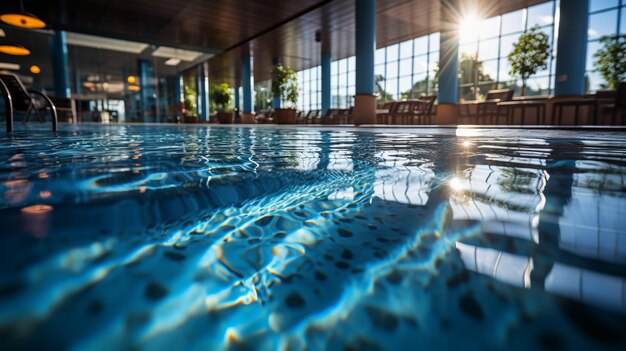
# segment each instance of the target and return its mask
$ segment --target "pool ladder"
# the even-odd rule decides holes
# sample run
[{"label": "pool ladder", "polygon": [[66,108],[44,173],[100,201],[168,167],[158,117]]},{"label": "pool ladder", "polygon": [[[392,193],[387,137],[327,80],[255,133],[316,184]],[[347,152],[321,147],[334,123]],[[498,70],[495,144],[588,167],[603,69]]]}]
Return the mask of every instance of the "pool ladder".
[{"label": "pool ladder", "polygon": [[[13,118],[13,104],[11,95],[5,83],[0,79],[0,89],[2,92],[2,94],[5,98],[5,105],[6,127],[6,132],[9,133],[13,132],[13,127],[14,123]],[[44,94],[37,91],[30,91],[29,89],[29,93],[35,93],[42,96],[50,107],[52,115],[52,131],[55,132],[57,131],[58,118],[56,108],[54,104],[49,97]]]}]

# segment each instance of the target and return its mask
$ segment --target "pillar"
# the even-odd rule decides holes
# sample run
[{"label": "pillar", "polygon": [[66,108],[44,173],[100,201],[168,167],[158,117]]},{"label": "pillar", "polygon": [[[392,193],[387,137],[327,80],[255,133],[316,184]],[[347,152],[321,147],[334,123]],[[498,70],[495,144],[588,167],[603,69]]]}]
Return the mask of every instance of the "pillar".
[{"label": "pillar", "polygon": [[174,117],[177,122],[182,122],[182,114],[181,112],[183,104],[183,97],[182,80],[182,76],[179,74],[177,74],[174,79],[174,99],[173,99],[175,106],[176,115]]},{"label": "pillar", "polygon": [[455,124],[458,120],[458,110],[457,106],[458,98],[458,48],[459,44],[458,31],[458,19],[459,8],[457,0],[441,0],[441,7],[440,54],[439,68],[438,89],[438,99],[439,105],[437,111],[436,124]]},{"label": "pillar", "polygon": [[140,122],[147,122],[147,116],[150,115],[150,95],[152,90],[151,81],[151,72],[150,61],[143,59],[138,59],[138,70],[140,82]]},{"label": "pillar", "polygon": [[252,92],[252,82],[253,78],[252,69],[252,60],[251,56],[247,55],[247,56],[242,57],[241,66],[242,88],[243,102],[241,118],[242,118],[242,123],[254,123]]},{"label": "pillar", "polygon": [[322,116],[326,115],[326,114],[330,108],[331,102],[331,54],[327,52],[323,52],[321,58],[321,112]]},{"label": "pillar", "polygon": [[55,95],[59,97],[69,98],[71,95],[69,80],[68,51],[65,31],[55,31],[50,40],[50,49],[53,69],[54,89]]},{"label": "pillar", "polygon": [[588,17],[588,1],[574,0],[560,0],[560,15],[558,32],[556,65],[555,86],[555,96],[582,96],[585,92],[585,73],[587,41]]},{"label": "pillar", "polygon": [[240,87],[236,86],[234,88],[234,96],[235,112],[235,116],[239,116],[240,108],[240,97],[239,88]]},{"label": "pillar", "polygon": [[[281,108],[281,100],[280,96],[274,95],[273,97],[272,104],[272,108],[274,109]],[[275,67],[281,64],[280,59],[278,58],[274,58],[273,62],[273,66]]]},{"label": "pillar", "polygon": [[356,40],[355,44],[356,52],[356,84],[355,88],[356,92],[355,101],[353,112],[354,123],[357,125],[364,124],[374,124],[376,121],[376,102],[374,72],[374,61],[376,45],[376,0],[356,0]]}]

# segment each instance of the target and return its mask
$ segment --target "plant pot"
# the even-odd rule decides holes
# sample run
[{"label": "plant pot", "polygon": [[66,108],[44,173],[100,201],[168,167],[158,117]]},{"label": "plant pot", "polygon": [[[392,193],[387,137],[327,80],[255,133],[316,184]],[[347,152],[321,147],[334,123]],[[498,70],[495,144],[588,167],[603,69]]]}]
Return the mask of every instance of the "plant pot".
[{"label": "plant pot", "polygon": [[184,116],[184,122],[187,123],[198,123],[198,117],[196,116]]},{"label": "plant pot", "polygon": [[275,117],[274,119],[276,124],[295,124],[296,122],[296,118],[297,114],[295,109],[275,109]]},{"label": "plant pot", "polygon": [[218,112],[217,115],[218,122],[221,124],[232,124],[234,121],[234,113],[230,112]]},{"label": "plant pot", "polygon": [[255,115],[252,113],[242,113],[241,116],[241,123],[244,124],[255,124],[256,122]]}]

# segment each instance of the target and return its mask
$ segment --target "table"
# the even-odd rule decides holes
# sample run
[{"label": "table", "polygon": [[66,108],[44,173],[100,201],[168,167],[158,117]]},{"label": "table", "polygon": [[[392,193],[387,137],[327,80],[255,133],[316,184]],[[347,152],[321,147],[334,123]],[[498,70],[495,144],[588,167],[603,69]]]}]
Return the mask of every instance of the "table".
[{"label": "table", "polygon": [[526,109],[536,109],[537,123],[540,124],[545,124],[546,106],[544,101],[528,100],[524,100],[522,101],[512,101],[500,102],[497,104],[498,110],[498,115],[502,115],[503,111],[507,119],[507,124],[512,124],[516,109],[521,110],[521,124],[524,125],[525,121]]}]

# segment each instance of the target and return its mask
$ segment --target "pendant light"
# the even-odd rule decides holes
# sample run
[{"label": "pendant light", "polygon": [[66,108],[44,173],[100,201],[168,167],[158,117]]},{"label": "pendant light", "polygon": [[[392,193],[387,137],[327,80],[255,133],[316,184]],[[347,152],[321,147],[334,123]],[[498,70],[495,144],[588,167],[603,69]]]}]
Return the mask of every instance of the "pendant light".
[{"label": "pendant light", "polygon": [[40,19],[34,15],[24,11],[23,4],[22,0],[20,0],[20,11],[18,12],[8,13],[0,15],[0,20],[10,25],[22,28],[33,29],[38,29],[43,28],[47,25]]}]

